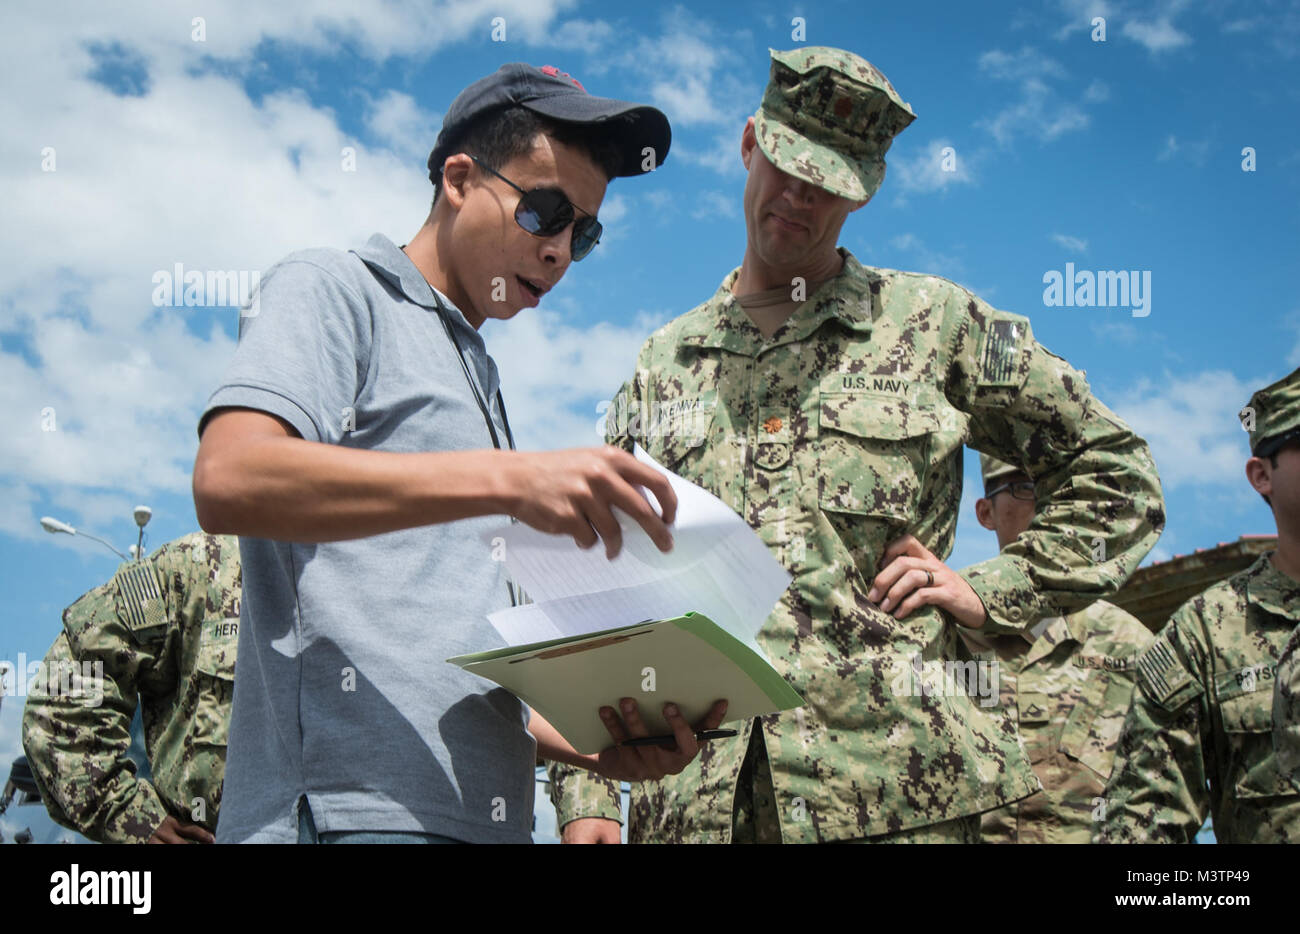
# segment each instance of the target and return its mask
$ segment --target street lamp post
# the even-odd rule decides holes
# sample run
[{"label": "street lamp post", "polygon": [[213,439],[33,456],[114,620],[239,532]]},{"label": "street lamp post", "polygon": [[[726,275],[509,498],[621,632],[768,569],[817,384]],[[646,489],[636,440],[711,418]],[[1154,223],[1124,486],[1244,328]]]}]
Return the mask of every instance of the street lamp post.
[{"label": "street lamp post", "polygon": [[[75,528],[69,524],[48,516],[40,518],[41,527],[51,534],[63,533],[85,537],[104,545],[125,561],[132,560],[105,540],[92,534]],[[150,520],[152,512],[148,506],[139,505],[133,511],[133,517],[139,529],[138,542],[132,549],[134,561],[142,560],[144,527]]]},{"label": "street lamp post", "polygon": [[144,528],[151,518],[152,512],[150,508],[144,505],[138,505],[133,511],[133,517],[139,529],[138,539],[135,551],[135,560],[140,561],[143,557],[143,542]]}]

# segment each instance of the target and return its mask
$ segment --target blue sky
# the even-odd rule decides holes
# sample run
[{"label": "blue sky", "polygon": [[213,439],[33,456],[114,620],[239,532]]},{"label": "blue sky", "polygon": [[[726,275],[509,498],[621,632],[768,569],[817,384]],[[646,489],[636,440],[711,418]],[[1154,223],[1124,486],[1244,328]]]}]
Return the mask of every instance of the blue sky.
[{"label": "blue sky", "polygon": [[[1,16],[0,199],[6,205],[0,283],[0,398],[12,419],[0,452],[0,556],[5,592],[0,659],[40,658],[58,630],[60,609],[112,574],[117,560],[99,544],[41,531],[37,518],[50,514],[127,547],[135,541],[132,506],[152,506],[151,546],[197,528],[189,487],[197,416],[232,350],[237,316],[233,307],[154,307],[152,276],[167,269],[262,270],[295,248],[360,245],[375,230],[404,243],[424,221],[431,190],[423,167],[445,109],[462,86],[510,60],[557,65],[595,93],[655,103],[671,117],[675,139],[666,164],[650,177],[614,181],[601,211],[606,238],[535,310],[485,327],[521,447],[552,448],[597,442],[598,407],[629,373],[639,344],[652,329],[708,297],[744,251],[738,138],[766,83],[769,47],[840,44],[880,66],[919,117],[893,145],[883,190],[847,223],[841,242],[867,264],[940,274],[964,284],[998,307],[1030,316],[1038,340],[1085,371],[1096,393],[1150,441],[1167,493],[1169,521],[1153,560],[1274,528],[1269,511],[1245,483],[1246,438],[1234,416],[1254,389],[1300,365],[1300,302],[1292,286],[1300,237],[1300,8],[1284,2],[1060,2],[977,4],[768,3],[613,6],[576,0],[370,4],[338,1],[311,5],[223,4],[198,23],[170,3],[139,3],[107,16],[95,5],[7,4]],[[1135,318],[1127,307],[1046,307],[1043,276],[1072,262],[1076,270],[1138,270],[1151,274],[1150,314]],[[972,518],[978,470],[970,457],[954,566],[989,557],[996,543]],[[0,764],[17,754],[17,701],[0,707]],[[505,42],[492,41],[495,16],[504,17]],[[804,19],[804,42],[792,40],[793,18]],[[355,172],[342,169],[344,148],[355,151]],[[1244,147],[1254,150],[1255,171],[1243,171]],[[1105,18],[1105,41],[1094,41],[1096,16]],[[943,170],[944,147],[955,154],[955,171]]]}]

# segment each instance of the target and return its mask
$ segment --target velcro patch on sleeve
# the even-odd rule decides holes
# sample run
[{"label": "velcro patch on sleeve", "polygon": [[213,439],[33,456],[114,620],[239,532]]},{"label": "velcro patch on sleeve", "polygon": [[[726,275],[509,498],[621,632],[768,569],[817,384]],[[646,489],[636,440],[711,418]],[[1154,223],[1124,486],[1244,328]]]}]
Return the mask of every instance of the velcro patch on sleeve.
[{"label": "velcro patch on sleeve", "polygon": [[1203,688],[1186,669],[1165,633],[1161,633],[1153,643],[1143,652],[1138,661],[1139,681],[1148,696],[1167,710],[1176,710],[1189,700],[1203,692]]},{"label": "velcro patch on sleeve", "polygon": [[117,573],[114,580],[120,595],[119,607],[125,616],[126,625],[134,631],[164,625],[167,621],[164,601],[155,571],[150,564],[133,563],[122,567]]}]

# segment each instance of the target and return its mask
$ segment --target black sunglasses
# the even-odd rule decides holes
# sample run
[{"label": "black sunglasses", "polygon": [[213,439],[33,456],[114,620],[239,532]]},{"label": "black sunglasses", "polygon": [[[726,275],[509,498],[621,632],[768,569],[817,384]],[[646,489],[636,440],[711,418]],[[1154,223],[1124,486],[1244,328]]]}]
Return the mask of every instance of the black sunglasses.
[{"label": "black sunglasses", "polygon": [[[529,233],[541,237],[552,237],[570,224],[574,225],[571,242],[571,259],[576,262],[587,256],[598,242],[603,229],[596,217],[573,204],[563,192],[553,188],[539,188],[527,191],[505,177],[472,154],[471,159],[481,168],[505,182],[522,195],[513,215],[520,227]],[[584,216],[576,218],[575,212],[581,212]]]}]

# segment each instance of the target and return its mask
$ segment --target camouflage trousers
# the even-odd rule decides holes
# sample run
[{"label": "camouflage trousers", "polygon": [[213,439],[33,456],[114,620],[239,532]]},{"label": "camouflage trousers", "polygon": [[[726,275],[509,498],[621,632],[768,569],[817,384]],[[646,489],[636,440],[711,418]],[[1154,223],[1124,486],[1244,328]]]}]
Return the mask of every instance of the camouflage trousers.
[{"label": "camouflage trousers", "polygon": [[[761,727],[754,723],[745,759],[738,777],[733,811],[732,844],[782,843],[776,796]],[[970,815],[939,823],[881,835],[838,841],[844,843],[955,843],[974,844],[980,842],[980,815]]]}]

